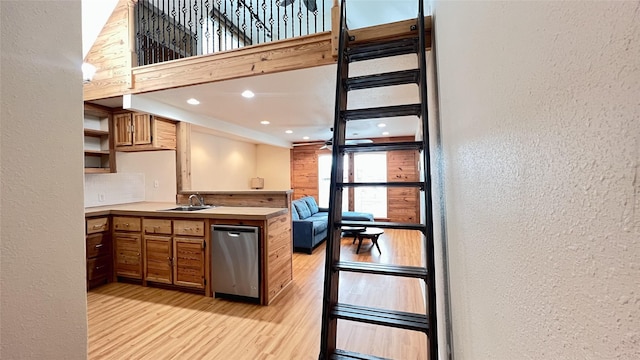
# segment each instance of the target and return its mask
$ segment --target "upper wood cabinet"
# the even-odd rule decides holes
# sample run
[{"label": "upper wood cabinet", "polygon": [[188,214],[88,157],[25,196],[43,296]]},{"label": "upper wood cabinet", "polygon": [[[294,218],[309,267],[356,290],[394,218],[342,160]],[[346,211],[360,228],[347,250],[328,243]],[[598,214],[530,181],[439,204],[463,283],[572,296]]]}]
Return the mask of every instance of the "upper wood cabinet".
[{"label": "upper wood cabinet", "polygon": [[95,105],[86,103],[84,106],[84,163],[85,173],[105,173],[116,172],[113,138],[110,134],[111,127],[111,113],[108,109]]},{"label": "upper wood cabinet", "polygon": [[175,122],[163,118],[148,114],[135,112],[127,112],[125,113],[119,113],[114,115],[114,137],[115,149],[118,151],[137,151],[160,150],[176,150],[176,127]]}]

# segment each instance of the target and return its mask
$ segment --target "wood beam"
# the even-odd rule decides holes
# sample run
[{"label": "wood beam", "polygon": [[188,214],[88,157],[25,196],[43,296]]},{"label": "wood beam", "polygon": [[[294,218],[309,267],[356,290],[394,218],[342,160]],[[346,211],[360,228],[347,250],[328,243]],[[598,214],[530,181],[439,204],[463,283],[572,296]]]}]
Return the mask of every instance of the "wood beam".
[{"label": "wood beam", "polygon": [[[349,35],[355,38],[351,43],[354,44],[365,43],[374,41],[399,39],[411,37],[415,37],[417,33],[417,19],[410,19],[397,22],[353,30],[349,30]],[[431,49],[431,37],[432,21],[431,16],[425,16],[426,49]]]},{"label": "wood beam", "polygon": [[238,78],[255,75],[307,68],[335,63],[330,51],[331,47],[331,32],[324,32],[316,34],[270,43],[252,46],[221,53],[217,53],[139,67],[132,69],[134,88],[131,93],[140,93]]},{"label": "wood beam", "polygon": [[178,122],[177,127],[176,159],[177,192],[179,194],[183,191],[191,190],[191,145],[190,141],[191,129],[191,124],[184,122]]}]

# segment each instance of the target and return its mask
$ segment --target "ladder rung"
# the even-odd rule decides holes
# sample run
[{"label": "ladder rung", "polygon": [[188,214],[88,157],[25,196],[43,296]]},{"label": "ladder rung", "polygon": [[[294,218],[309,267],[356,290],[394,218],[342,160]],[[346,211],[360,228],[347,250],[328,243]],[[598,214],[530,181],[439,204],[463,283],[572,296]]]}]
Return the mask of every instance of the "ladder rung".
[{"label": "ladder rung", "polygon": [[424,182],[358,182],[346,183],[340,182],[335,184],[339,187],[416,187],[424,190]]},{"label": "ladder rung", "polygon": [[351,62],[374,59],[408,54],[413,53],[417,53],[418,49],[418,38],[406,38],[404,39],[396,40],[348,46],[347,51],[347,60]]},{"label": "ladder rung", "polygon": [[373,308],[349,304],[337,303],[334,308],[332,314],[336,318],[340,319],[391,327],[424,332],[428,332],[428,321],[426,315],[385,309]]},{"label": "ladder rung", "polygon": [[393,142],[391,143],[372,143],[349,145],[345,145],[339,146],[339,150],[344,153],[366,152],[387,151],[415,150],[420,150],[424,147],[422,142]]},{"label": "ladder rung", "polygon": [[335,265],[334,269],[337,271],[342,271],[371,274],[416,278],[422,279],[426,281],[427,277],[427,272],[426,268],[420,267],[383,264],[366,262],[339,261]]},{"label": "ladder rung", "polygon": [[338,349],[336,349],[334,353],[330,356],[330,360],[388,360],[390,359],[380,357],[352,352]]},{"label": "ladder rung", "polygon": [[382,107],[347,110],[341,112],[342,118],[347,121],[352,120],[356,120],[380,118],[392,117],[409,116],[421,116],[421,104],[408,104],[406,105],[399,105]]},{"label": "ladder rung", "polygon": [[415,69],[411,70],[408,70],[363,76],[350,78],[345,81],[345,88],[347,91],[379,87],[401,85],[415,83],[419,83],[419,70]]},{"label": "ladder rung", "polygon": [[386,228],[408,230],[418,230],[424,232],[426,231],[426,226],[423,224],[408,223],[388,222],[380,222],[358,221],[340,221],[336,222],[336,226],[340,227],[344,226],[361,227],[369,227]]}]

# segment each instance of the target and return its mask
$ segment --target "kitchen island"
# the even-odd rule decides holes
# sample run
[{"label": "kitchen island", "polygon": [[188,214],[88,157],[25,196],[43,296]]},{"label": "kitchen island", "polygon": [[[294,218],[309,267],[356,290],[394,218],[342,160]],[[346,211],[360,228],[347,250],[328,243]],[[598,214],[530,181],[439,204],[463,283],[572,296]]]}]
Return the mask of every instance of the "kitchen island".
[{"label": "kitchen island", "polygon": [[259,228],[260,288],[260,304],[267,305],[273,301],[292,280],[292,246],[290,213],[288,208],[218,206],[196,211],[174,211],[168,210],[176,207],[174,203],[140,202],[135,203],[89,208],[85,209],[87,237],[87,284],[89,288],[111,280],[135,282],[145,286],[159,286],[198,292],[211,297],[211,225],[235,225],[254,226]]}]

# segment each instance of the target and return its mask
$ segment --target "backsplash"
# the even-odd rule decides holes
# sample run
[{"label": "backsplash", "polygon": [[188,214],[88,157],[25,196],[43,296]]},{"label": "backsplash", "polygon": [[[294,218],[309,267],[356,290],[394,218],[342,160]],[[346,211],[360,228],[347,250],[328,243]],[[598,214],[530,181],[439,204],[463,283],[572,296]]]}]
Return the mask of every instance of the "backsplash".
[{"label": "backsplash", "polygon": [[145,201],[145,173],[112,173],[110,174],[85,174],[85,188],[84,199],[85,207],[92,207],[118,204]]}]

